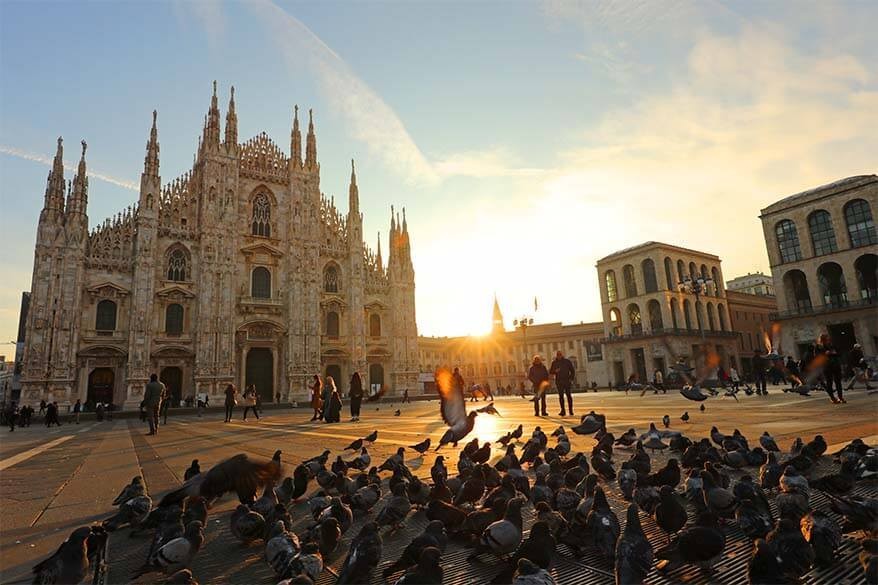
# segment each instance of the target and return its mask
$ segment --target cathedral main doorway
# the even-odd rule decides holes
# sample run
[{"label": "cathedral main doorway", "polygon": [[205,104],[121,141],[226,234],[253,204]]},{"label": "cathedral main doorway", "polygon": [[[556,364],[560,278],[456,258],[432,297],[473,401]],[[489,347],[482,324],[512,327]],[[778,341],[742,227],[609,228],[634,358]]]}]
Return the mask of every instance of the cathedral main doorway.
[{"label": "cathedral main doorway", "polygon": [[92,408],[99,402],[106,404],[112,403],[115,378],[115,371],[111,368],[96,368],[89,374],[86,403]]},{"label": "cathedral main doorway", "polygon": [[335,382],[336,386],[339,390],[340,394],[342,393],[341,367],[337,364],[331,364],[326,366],[326,377],[332,377]]},{"label": "cathedral main doorway", "polygon": [[171,401],[171,406],[179,406],[182,399],[182,370],[178,367],[166,367],[161,370],[160,377],[160,381],[167,387]]},{"label": "cathedral main doorway", "polygon": [[260,395],[262,402],[274,402],[274,363],[272,351],[268,348],[252,348],[247,352],[245,371],[245,385],[255,384],[257,393]]}]

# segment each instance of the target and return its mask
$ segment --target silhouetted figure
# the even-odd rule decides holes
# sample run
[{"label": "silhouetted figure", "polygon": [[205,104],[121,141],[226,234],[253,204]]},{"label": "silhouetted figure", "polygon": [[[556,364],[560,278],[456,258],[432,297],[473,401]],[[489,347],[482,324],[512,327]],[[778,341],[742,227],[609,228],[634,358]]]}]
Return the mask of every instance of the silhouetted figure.
[{"label": "silhouetted figure", "polygon": [[159,419],[159,412],[163,395],[165,391],[164,383],[159,382],[156,374],[151,374],[150,378],[150,382],[146,384],[143,401],[144,408],[147,414],[150,430],[148,434],[153,435],[157,434]]},{"label": "silhouetted figure", "polygon": [[[351,376],[349,393],[350,401],[351,422],[359,421],[360,417],[361,405],[364,391],[360,374],[355,370]],[[407,399],[407,389],[404,396],[403,401],[404,403]]]},{"label": "silhouetted figure", "polygon": [[228,384],[225,390],[225,423],[231,422],[234,407],[237,401],[236,397],[237,393],[237,390],[233,384]]},{"label": "silhouetted figure", "polygon": [[575,369],[571,361],[564,356],[562,351],[558,350],[548,372],[554,376],[560,404],[560,411],[559,416],[566,416],[564,398],[566,394],[567,404],[570,415],[574,416],[573,406],[573,402],[571,390],[573,381],[575,378]]}]

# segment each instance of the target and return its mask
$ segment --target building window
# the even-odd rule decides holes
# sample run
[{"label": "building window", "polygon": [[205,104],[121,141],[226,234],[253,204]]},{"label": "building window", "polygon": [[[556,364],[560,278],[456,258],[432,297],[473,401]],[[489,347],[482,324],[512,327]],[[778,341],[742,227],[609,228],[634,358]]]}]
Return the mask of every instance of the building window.
[{"label": "building window", "polygon": [[838,251],[830,214],[824,210],[819,210],[814,212],[809,216],[808,221],[813,248],[814,255],[818,256]]},{"label": "building window", "polygon": [[623,278],[626,298],[637,297],[637,289],[634,268],[631,264],[623,266]]},{"label": "building window", "polygon": [[642,261],[642,269],[645,293],[650,293],[658,291],[657,279],[654,261],[649,258]]},{"label": "building window", "polygon": [[[686,272],[685,263],[681,260],[677,260],[677,274],[678,282],[681,282],[685,280]],[[678,287],[675,285],[671,290],[677,290]]]},{"label": "building window", "polygon": [[675,282],[674,279],[672,262],[670,258],[666,257],[664,260],[664,266],[666,279],[667,291],[676,290]]},{"label": "building window", "polygon": [[725,310],[724,306],[722,304],[718,304],[717,309],[719,319],[720,329],[722,331],[727,331],[726,317]]},{"label": "building window", "polygon": [[833,262],[829,262],[821,265],[817,270],[818,280],[824,305],[835,307],[845,306],[847,303],[847,292],[842,267],[838,264]]},{"label": "building window", "polygon": [[96,321],[95,330],[108,332],[115,331],[116,327],[117,313],[117,306],[115,302],[110,300],[104,299],[97,304],[96,313]]},{"label": "building window", "polygon": [[187,270],[187,260],[185,252],[178,248],[175,249],[169,254],[168,259],[167,280],[181,282],[186,280]]},{"label": "building window", "polygon": [[868,203],[860,198],[847,203],[844,210],[847,227],[851,243],[851,247],[859,247],[878,244],[878,240],[872,214]]},{"label": "building window", "polygon": [[586,344],[586,357],[588,362],[602,361],[602,348],[600,343],[594,342],[590,342]]},{"label": "building window", "polygon": [[648,313],[650,324],[650,328],[652,332],[660,332],[663,328],[663,322],[661,308],[659,303],[657,300],[653,299],[648,302]]},{"label": "building window", "polygon": [[615,274],[614,270],[608,270],[605,275],[606,290],[608,302],[616,302],[617,298],[617,288]]},{"label": "building window", "polygon": [[683,304],[683,312],[684,316],[685,326],[687,330],[692,330],[691,315],[691,304],[688,299],[684,299]]},{"label": "building window", "polygon": [[621,336],[622,332],[621,319],[621,315],[618,309],[613,308],[609,310],[610,331],[610,336],[615,337]]},{"label": "building window", "polygon": [[495,362],[493,366],[493,372],[495,376],[499,376],[502,375],[502,367],[500,363],[499,362]]},{"label": "building window", "polygon": [[329,311],[326,316],[326,334],[328,337],[335,338],[339,337],[339,317],[338,313],[334,311]]},{"label": "building window", "polygon": [[711,270],[711,276],[713,281],[713,285],[715,296],[720,297],[722,292],[722,280],[720,276],[719,271],[715,266]]},{"label": "building window", "polygon": [[371,337],[381,337],[381,320],[380,315],[374,313],[370,315],[369,329]]},{"label": "building window", "polygon": [[801,253],[799,241],[795,224],[790,220],[782,220],[776,225],[775,229],[776,237],[781,258],[782,263],[797,261],[801,259]]},{"label": "building window", "polygon": [[878,255],[872,254],[864,254],[855,261],[854,266],[856,273],[861,299],[867,299],[874,302],[878,297]]},{"label": "building window", "polygon": [[670,309],[672,321],[672,326],[675,330],[679,328],[679,320],[678,313],[679,311],[678,306],[678,302],[676,298],[672,298],[670,301]]},{"label": "building window", "polygon": [[258,236],[271,237],[270,214],[270,202],[267,194],[261,193],[254,198],[253,205],[252,228],[252,234]]},{"label": "building window", "polygon": [[716,328],[716,323],[714,311],[714,307],[712,303],[708,302],[707,305],[708,327],[710,331],[714,331]]},{"label": "building window", "polygon": [[166,309],[165,332],[169,335],[180,335],[183,331],[183,321],[184,311],[182,305],[176,303],[168,305]]},{"label": "building window", "polygon": [[627,309],[630,328],[632,334],[639,334],[643,332],[642,319],[640,310],[638,304],[632,303]]},{"label": "building window", "polygon": [[253,298],[264,299],[271,299],[271,273],[266,267],[255,267],[252,273],[251,282],[251,295]]},{"label": "building window", "polygon": [[325,268],[324,275],[324,291],[328,293],[339,293],[339,273],[338,268],[334,265],[330,264]]},{"label": "building window", "polygon": [[801,270],[791,270],[784,274],[783,278],[784,288],[787,298],[788,305],[798,311],[809,310],[812,306],[806,276]]},{"label": "building window", "polygon": [[507,373],[510,374],[514,374],[516,371],[515,363],[511,361],[510,360],[507,364]]}]

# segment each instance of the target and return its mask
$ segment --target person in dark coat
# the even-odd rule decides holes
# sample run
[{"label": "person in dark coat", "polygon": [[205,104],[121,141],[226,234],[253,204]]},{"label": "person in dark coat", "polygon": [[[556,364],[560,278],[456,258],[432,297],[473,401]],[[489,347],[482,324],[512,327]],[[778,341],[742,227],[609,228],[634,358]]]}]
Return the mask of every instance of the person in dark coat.
[{"label": "person in dark coat", "polygon": [[552,362],[549,370],[550,374],[554,376],[560,404],[560,411],[559,416],[566,416],[564,397],[566,396],[568,409],[571,416],[574,416],[572,393],[571,392],[572,385],[575,378],[575,369],[571,361],[564,356],[562,351],[556,351],[556,357]]},{"label": "person in dark coat", "polygon": [[361,404],[363,396],[363,389],[361,375],[355,370],[351,376],[349,393],[350,401],[351,422],[355,422],[359,421],[360,417]]},{"label": "person in dark coat", "polygon": [[40,401],[38,414],[41,416],[45,415],[47,408],[47,404],[45,399],[43,399]]},{"label": "person in dark coat", "polygon": [[866,390],[871,390],[874,388],[869,384],[868,371],[868,366],[860,343],[855,343],[848,355],[848,363],[851,373],[851,378],[845,387],[845,390],[851,390],[857,381],[863,381],[866,386]]},{"label": "person in dark coat", "polygon": [[80,423],[80,414],[82,410],[82,406],[81,399],[77,399],[76,403],[74,404],[73,411],[75,423],[78,424]]},{"label": "person in dark coat", "polygon": [[314,412],[312,417],[310,420],[312,421],[320,419],[322,416],[323,403],[322,396],[322,383],[319,376],[315,374],[313,377],[313,382],[311,386],[311,406]]},{"label": "person in dark coat", "polygon": [[334,380],[331,376],[327,376],[324,390],[324,394],[328,394],[327,404],[324,409],[324,421],[328,423],[335,423],[340,422],[340,414],[342,406],[341,398],[335,384]]},{"label": "person in dark coat", "polygon": [[452,385],[455,391],[458,392],[463,393],[465,387],[465,382],[460,372],[458,367],[455,367],[453,371],[452,378]]},{"label": "person in dark coat", "polygon": [[150,378],[150,382],[146,384],[143,401],[144,407],[147,413],[150,430],[148,435],[156,435],[159,423],[159,414],[162,398],[166,390],[164,384],[159,381],[156,374],[151,374]]},{"label": "person in dark coat", "polygon": [[9,426],[10,433],[14,431],[16,420],[18,413],[15,401],[11,401],[7,407],[5,413],[6,421]]},{"label": "person in dark coat", "polygon": [[533,403],[534,401],[534,416],[548,416],[545,395],[548,389],[549,383],[549,373],[542,361],[540,355],[535,355],[528,372],[528,379],[531,383],[534,394]]},{"label": "person in dark coat", "polygon": [[766,371],[768,367],[767,360],[762,355],[762,351],[756,348],[752,361],[753,371],[757,395],[767,395],[767,382]]},{"label": "person in dark coat", "polygon": [[824,361],[823,368],[823,374],[825,382],[825,389],[833,403],[847,403],[843,396],[841,362],[840,357],[836,347],[832,343],[828,334],[822,334],[819,338],[818,345],[816,351],[818,356],[822,356],[820,361]]},{"label": "person in dark coat", "polygon": [[234,406],[236,405],[237,399],[236,401],[237,390],[233,384],[228,384],[225,390],[225,423],[231,422],[233,413]]}]

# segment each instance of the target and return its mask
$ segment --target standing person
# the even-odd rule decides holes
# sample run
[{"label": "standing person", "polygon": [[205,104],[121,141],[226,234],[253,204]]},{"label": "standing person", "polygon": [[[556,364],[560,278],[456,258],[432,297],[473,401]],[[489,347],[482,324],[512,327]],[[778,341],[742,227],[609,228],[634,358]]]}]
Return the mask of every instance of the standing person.
[{"label": "standing person", "polygon": [[[363,396],[363,391],[362,380],[359,372],[354,371],[351,377],[349,394],[350,400],[350,404],[351,422],[358,422],[360,418],[361,403]],[[406,388],[403,402],[407,401],[407,390]]]},{"label": "standing person", "polygon": [[75,423],[78,424],[80,423],[80,415],[82,408],[81,399],[77,399],[73,409]]},{"label": "standing person", "polygon": [[753,371],[757,395],[768,395],[767,388],[767,380],[766,375],[767,363],[766,359],[762,356],[762,351],[755,348],[752,363],[753,367]]},{"label": "standing person", "polygon": [[324,422],[331,423],[335,423],[340,422],[340,414],[342,406],[341,399],[334,380],[333,376],[327,376],[324,388],[324,394],[328,396],[324,410]]},{"label": "standing person", "polygon": [[275,398],[275,403],[279,405],[281,401],[281,396],[280,392],[277,392]]},{"label": "standing person", "polygon": [[740,383],[740,377],[737,370],[734,366],[730,366],[729,375],[730,384],[735,392],[738,390]]},{"label": "standing person", "polygon": [[23,426],[30,427],[32,417],[34,413],[34,409],[27,404],[24,410],[26,411],[23,416],[23,420],[22,422]]},{"label": "standing person", "polygon": [[161,398],[166,390],[164,384],[159,381],[156,374],[151,374],[149,383],[146,384],[143,401],[145,410],[146,410],[150,429],[148,435],[157,435],[159,419],[159,411],[161,404]]},{"label": "standing person", "polygon": [[160,407],[160,412],[162,419],[162,424],[167,426],[167,421],[168,413],[171,401],[171,397],[170,390],[165,386],[162,396],[162,399]]},{"label": "standing person", "polygon": [[486,402],[490,397],[490,401],[494,402],[494,396],[491,388],[490,383],[486,382],[484,386],[485,394],[486,394],[485,399]]},{"label": "standing person", "polygon": [[663,373],[660,369],[656,369],[654,373],[653,382],[654,387],[658,390],[662,390],[663,393],[666,393],[667,391],[663,384]]},{"label": "standing person", "polygon": [[791,388],[795,388],[801,384],[801,376],[800,372],[799,365],[793,358],[792,356],[788,356],[786,362],[785,366],[788,372],[789,380],[791,384]]},{"label": "standing person", "polygon": [[409,393],[408,388],[405,388],[404,390],[402,403],[410,403]]},{"label": "standing person", "polygon": [[829,335],[824,333],[820,336],[817,349],[818,355],[822,354],[825,359],[823,367],[823,373],[825,381],[825,388],[830,398],[833,403],[847,403],[844,398],[841,377],[842,377],[840,357],[836,348],[831,342]]},{"label": "standing person", "polygon": [[237,396],[237,390],[233,384],[228,384],[225,390],[225,422],[227,423],[231,422],[234,407],[237,403],[236,394]]},{"label": "standing person", "polygon": [[868,366],[860,343],[855,343],[848,355],[848,364],[850,368],[852,377],[846,386],[844,390],[851,390],[857,381],[863,381],[866,386],[866,391],[874,389],[869,383],[869,379],[867,374]]},{"label": "standing person", "polygon": [[321,416],[323,406],[322,395],[322,383],[318,374],[313,375],[313,382],[311,386],[311,406],[313,409],[313,417],[309,420],[313,421],[318,420]]},{"label": "standing person", "polygon": [[564,398],[566,394],[568,408],[570,415],[574,416],[572,395],[571,391],[572,383],[575,377],[575,369],[571,361],[564,356],[562,351],[558,350],[549,370],[550,374],[554,376],[560,405],[560,411],[559,416],[566,416]]},{"label": "standing person", "polygon": [[6,409],[5,415],[6,417],[6,421],[9,426],[9,431],[13,432],[15,428],[16,419],[17,415],[17,410],[15,401],[11,401]]},{"label": "standing person", "polygon": [[452,378],[452,385],[455,391],[456,392],[463,393],[465,386],[465,382],[460,372],[458,367],[455,367],[453,371]]},{"label": "standing person", "polygon": [[257,395],[254,383],[245,387],[243,395],[244,410],[243,413],[243,420],[246,422],[248,411],[252,410],[258,420],[260,419],[257,407]]},{"label": "standing person", "polygon": [[533,401],[534,403],[534,416],[547,416],[546,397],[545,397],[549,384],[549,373],[542,361],[540,355],[535,355],[528,371],[528,379],[532,384],[534,395]]},{"label": "standing person", "polygon": [[40,401],[38,414],[41,416],[45,415],[47,408],[47,404],[45,399],[43,399]]}]

